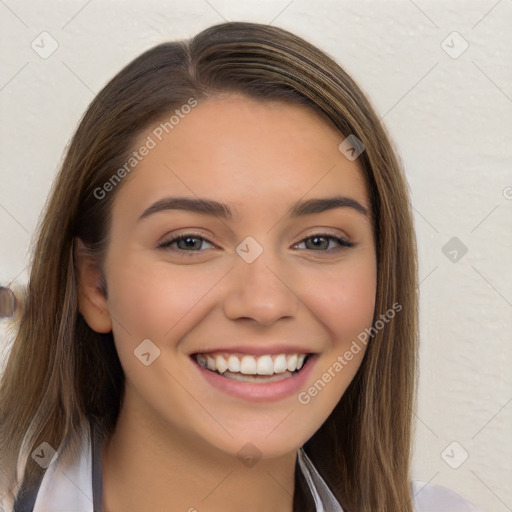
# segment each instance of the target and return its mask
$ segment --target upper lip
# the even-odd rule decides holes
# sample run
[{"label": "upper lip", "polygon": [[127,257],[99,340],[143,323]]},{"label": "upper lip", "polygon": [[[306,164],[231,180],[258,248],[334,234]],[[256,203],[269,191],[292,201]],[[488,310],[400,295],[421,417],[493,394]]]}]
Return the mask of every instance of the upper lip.
[{"label": "upper lip", "polygon": [[188,355],[193,355],[201,353],[205,354],[217,352],[238,353],[242,353],[250,355],[258,356],[270,354],[270,355],[287,354],[311,354],[315,352],[308,348],[295,345],[286,344],[264,345],[261,344],[257,345],[245,346],[241,345],[226,347],[219,347],[197,350]]}]

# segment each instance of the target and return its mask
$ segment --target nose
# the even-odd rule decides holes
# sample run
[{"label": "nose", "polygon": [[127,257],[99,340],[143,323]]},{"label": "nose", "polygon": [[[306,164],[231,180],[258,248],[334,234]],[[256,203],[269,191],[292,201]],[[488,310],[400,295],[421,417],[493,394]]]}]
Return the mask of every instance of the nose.
[{"label": "nose", "polygon": [[282,318],[293,318],[297,313],[301,301],[294,291],[290,276],[283,269],[274,258],[267,257],[268,251],[264,252],[250,264],[240,258],[236,260],[235,267],[229,274],[230,281],[227,295],[224,302],[224,312],[228,318],[234,320],[242,318],[251,319],[262,325],[270,325]]}]

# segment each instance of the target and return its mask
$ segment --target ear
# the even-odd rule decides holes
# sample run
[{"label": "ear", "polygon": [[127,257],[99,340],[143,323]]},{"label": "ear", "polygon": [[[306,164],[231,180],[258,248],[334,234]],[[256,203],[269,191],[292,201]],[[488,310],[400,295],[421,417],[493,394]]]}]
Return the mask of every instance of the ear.
[{"label": "ear", "polygon": [[109,312],[103,273],[96,261],[91,255],[87,253],[85,245],[80,238],[75,238],[74,251],[74,256],[76,265],[78,285],[78,300],[80,312],[91,329],[99,333],[109,333],[112,329],[112,321]]}]

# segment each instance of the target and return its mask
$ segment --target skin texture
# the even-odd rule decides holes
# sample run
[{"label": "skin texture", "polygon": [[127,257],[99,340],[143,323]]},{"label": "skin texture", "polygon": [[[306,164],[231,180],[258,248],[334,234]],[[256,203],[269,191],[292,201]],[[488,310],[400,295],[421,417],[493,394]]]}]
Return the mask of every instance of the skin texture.
[{"label": "skin texture", "polygon": [[[345,137],[308,107],[277,102],[263,102],[230,93],[198,104],[137,166],[123,183],[114,202],[111,232],[105,263],[108,299],[100,295],[95,267],[84,257],[79,258],[80,310],[90,327],[98,332],[113,331],[116,347],[126,375],[126,395],[114,435],[103,451],[104,493],[103,505],[106,512],[152,510],[211,511],[292,511],[296,451],[315,433],[336,405],[361,364],[364,348],[306,405],[299,402],[296,393],[277,401],[250,401],[218,391],[200,376],[189,356],[192,352],[242,344],[268,346],[278,342],[300,345],[320,354],[303,390],[310,386],[349,349],[359,333],[372,325],[376,287],[376,258],[370,218],[348,206],[291,219],[287,210],[298,200],[345,195],[371,210],[365,182],[357,161],[349,161],[337,148]],[[197,196],[227,203],[239,215],[232,221],[186,211],[168,210],[137,220],[146,208],[165,196]],[[236,247],[250,235],[264,250],[250,265],[236,253]],[[147,338],[161,350],[158,358],[145,367],[133,352]],[[262,456],[252,468],[241,463],[236,454],[250,441]],[[156,248],[160,241],[191,232],[202,237],[192,247],[181,241],[166,249]],[[347,249],[333,239],[321,239],[316,247],[312,235],[325,233],[350,240],[355,246]],[[137,149],[151,132],[150,128],[141,137]]]}]

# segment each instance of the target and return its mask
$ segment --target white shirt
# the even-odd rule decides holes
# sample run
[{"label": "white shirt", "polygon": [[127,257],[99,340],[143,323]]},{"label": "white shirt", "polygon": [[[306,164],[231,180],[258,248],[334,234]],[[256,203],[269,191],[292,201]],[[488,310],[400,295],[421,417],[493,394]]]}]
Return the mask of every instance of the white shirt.
[{"label": "white shirt", "polygon": [[[90,434],[90,427],[85,425],[81,455],[78,460],[72,459],[68,456],[56,462],[50,463],[41,482],[34,505],[33,512],[95,512],[93,504],[93,471],[92,444]],[[415,512],[480,512],[477,508],[453,492],[443,487],[419,481],[413,481],[411,485],[413,493],[413,503]],[[342,508],[304,451],[300,449],[298,453],[299,466],[304,476],[315,501],[317,512],[343,512]]]}]

